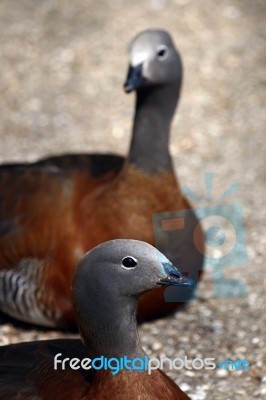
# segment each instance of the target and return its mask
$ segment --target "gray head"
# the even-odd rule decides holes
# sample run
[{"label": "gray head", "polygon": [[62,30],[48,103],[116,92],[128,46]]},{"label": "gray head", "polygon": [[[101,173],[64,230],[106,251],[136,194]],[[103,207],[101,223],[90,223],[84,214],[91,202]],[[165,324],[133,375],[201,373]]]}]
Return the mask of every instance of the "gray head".
[{"label": "gray head", "polygon": [[136,313],[137,301],[141,294],[160,285],[191,285],[191,281],[181,275],[180,271],[172,265],[166,257],[152,246],[142,241],[119,239],[106,242],[94,248],[83,257],[79,263],[73,281],[73,289],[74,305],[80,330],[87,347],[95,354],[115,355],[122,354],[135,353],[138,340],[136,332]]},{"label": "gray head", "polygon": [[126,92],[136,91],[135,117],[134,118],[132,139],[128,159],[128,163],[149,173],[153,173],[167,169],[172,169],[172,163],[168,148],[169,142],[170,126],[177,104],[179,97],[182,79],[182,66],[180,58],[170,36],[167,32],[160,30],[155,29],[144,31],[137,35],[130,46],[130,64],[126,81],[124,87]]},{"label": "gray head", "polygon": [[155,29],[151,29],[142,32],[135,37],[130,46],[130,66],[127,78],[124,86],[127,93],[145,87],[171,84],[175,83],[180,86],[182,78],[182,66],[180,57],[174,45],[170,36],[166,31]]}]

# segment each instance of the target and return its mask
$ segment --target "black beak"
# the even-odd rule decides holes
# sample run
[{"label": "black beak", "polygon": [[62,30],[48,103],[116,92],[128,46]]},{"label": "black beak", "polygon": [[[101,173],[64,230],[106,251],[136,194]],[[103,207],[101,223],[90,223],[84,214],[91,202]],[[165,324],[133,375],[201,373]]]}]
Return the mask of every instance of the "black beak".
[{"label": "black beak", "polygon": [[160,281],[156,283],[159,285],[166,286],[172,286],[187,287],[193,289],[195,286],[194,282],[191,279],[184,276],[179,277],[174,275],[169,275],[164,278],[160,279]]},{"label": "black beak", "polygon": [[186,277],[175,267],[172,264],[168,263],[163,263],[164,270],[166,274],[163,278],[161,278],[159,282],[157,282],[158,285],[167,286],[174,286],[185,287],[193,289],[195,285],[192,279]]},{"label": "black beak", "polygon": [[147,79],[142,76],[142,64],[139,65],[135,67],[130,66],[128,72],[126,81],[124,84],[124,90],[128,93],[129,93],[140,88],[141,87],[146,84],[147,80]]}]

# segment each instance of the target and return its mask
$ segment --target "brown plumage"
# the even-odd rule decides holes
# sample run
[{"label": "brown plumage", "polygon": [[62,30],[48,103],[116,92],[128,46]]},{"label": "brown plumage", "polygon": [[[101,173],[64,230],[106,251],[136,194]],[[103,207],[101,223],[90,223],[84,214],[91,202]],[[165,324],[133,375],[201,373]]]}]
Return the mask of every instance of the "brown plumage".
[{"label": "brown plumage", "polygon": [[[159,229],[155,235],[153,218],[156,213],[191,209],[190,205],[181,193],[173,168],[168,148],[171,121],[178,99],[182,73],[180,59],[168,34],[159,30],[142,32],[133,42],[131,50],[131,66],[125,87],[127,91],[137,90],[137,98],[131,146],[127,160],[115,155],[75,155],[52,157],[30,165],[8,165],[0,167],[0,310],[25,321],[50,326],[70,326],[76,324],[70,294],[71,281],[78,258],[99,243],[116,238],[138,239],[154,244],[197,283],[202,269],[203,253],[195,245],[194,231],[198,221],[191,210],[184,214],[186,230],[165,232]],[[158,317],[176,309],[178,301],[164,302],[164,291],[160,288],[142,296],[137,317],[142,320]],[[153,58],[163,46],[169,52],[168,58],[159,60]],[[198,229],[198,242],[203,243],[202,230]],[[142,55],[141,69],[136,63]]]},{"label": "brown plumage", "polygon": [[[147,243],[131,240],[115,240],[98,246],[88,253],[78,265],[73,284],[74,303],[77,321],[85,347],[79,339],[64,339],[25,343],[0,347],[0,400],[62,400],[67,398],[74,400],[186,400],[190,399],[175,383],[160,370],[152,370],[150,375],[147,370],[140,371],[123,369],[118,372],[111,369],[71,369],[70,359],[78,359],[79,367],[84,357],[91,360],[102,356],[108,359],[125,357],[129,360],[147,357],[141,348],[136,325],[136,314],[137,298],[144,292],[150,290],[158,285],[177,285],[176,290],[185,285],[191,285],[191,281],[181,275],[180,271],[174,267],[167,258]],[[57,360],[67,359],[66,364],[55,362],[55,357],[58,353]]]},{"label": "brown plumage", "polygon": [[25,343],[0,347],[0,400],[31,400],[35,399],[42,400],[65,400],[66,396],[72,400],[166,400],[189,400],[189,398],[167,375],[160,370],[153,370],[150,376],[143,372],[122,370],[116,375],[112,375],[110,370],[106,371],[102,370],[95,372],[76,370],[71,369],[68,363],[65,370],[60,369],[54,370],[54,356],[60,352],[65,357],[83,359],[89,357],[80,340],[71,339],[67,340],[55,340]]}]

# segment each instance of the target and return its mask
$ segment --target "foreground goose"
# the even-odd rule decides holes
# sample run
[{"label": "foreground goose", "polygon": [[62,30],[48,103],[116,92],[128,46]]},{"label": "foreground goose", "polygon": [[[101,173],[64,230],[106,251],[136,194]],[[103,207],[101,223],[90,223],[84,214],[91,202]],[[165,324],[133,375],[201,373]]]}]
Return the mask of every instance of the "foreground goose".
[{"label": "foreground goose", "polygon": [[[97,370],[86,368],[91,364],[83,359],[108,358],[126,358],[132,362],[136,357],[145,361],[145,354],[141,346],[136,323],[136,314],[138,298],[144,293],[160,285],[164,286],[173,285],[177,292],[181,286],[191,286],[192,282],[181,274],[164,255],[147,243],[133,240],[114,240],[99,245],[84,256],[79,263],[73,280],[73,297],[77,321],[85,349],[80,340],[69,339],[34,342],[0,347],[0,400],[30,399],[47,400],[69,399],[74,400],[138,400],[184,400],[189,398],[178,386],[159,369],[155,370],[149,375],[148,370],[129,370],[124,367],[118,372],[110,368]],[[136,365],[142,366],[139,359]],[[133,364],[128,364],[130,369]]]},{"label": "foreground goose", "polygon": [[[125,86],[127,92],[136,91],[136,106],[130,150],[126,160],[114,155],[65,156],[52,158],[28,165],[8,165],[0,167],[0,309],[15,318],[32,323],[54,327],[65,327],[75,325],[75,321],[70,292],[72,278],[77,261],[84,253],[100,243],[111,239],[124,238],[143,240],[154,245],[166,254],[170,260],[181,267],[183,272],[197,282],[202,269],[203,259],[203,237],[201,229],[188,201],[183,197],[176,179],[168,147],[171,121],[178,101],[182,77],[182,67],[180,58],[168,33],[158,30],[148,30],[141,33],[133,40],[130,50],[130,66]],[[170,295],[165,302],[163,288],[157,288],[141,297],[138,313],[139,321],[161,316],[176,309],[178,301],[191,297],[191,290],[185,288],[178,297]],[[163,230],[161,216],[155,213],[166,212],[163,216],[166,220],[172,218],[171,211],[184,210],[181,220],[182,229]]]}]

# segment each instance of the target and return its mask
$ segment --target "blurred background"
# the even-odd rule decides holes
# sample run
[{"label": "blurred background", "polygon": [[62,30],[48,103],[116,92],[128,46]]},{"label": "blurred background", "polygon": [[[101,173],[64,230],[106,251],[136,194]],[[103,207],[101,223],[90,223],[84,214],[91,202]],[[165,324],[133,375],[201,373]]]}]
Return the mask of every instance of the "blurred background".
[{"label": "blurred background", "polygon": [[[134,95],[126,95],[121,88],[126,76],[128,61],[128,44],[135,34],[144,29],[155,27],[167,29],[172,36],[182,56],[185,71],[181,101],[172,126],[171,151],[181,185],[186,186],[202,197],[206,196],[204,173],[214,173],[214,200],[235,182],[239,188],[233,199],[242,204],[249,260],[247,264],[225,269],[226,278],[239,279],[247,286],[248,295],[240,298],[217,298],[213,297],[212,272],[207,272],[199,290],[198,301],[191,302],[186,309],[169,318],[140,326],[141,341],[149,355],[171,357],[214,357],[218,360],[245,359],[250,362],[250,371],[196,370],[165,371],[195,400],[264,399],[266,395],[265,342],[265,269],[264,263],[266,250],[265,217],[266,142],[265,137],[266,115],[265,111],[266,59],[266,4],[264,0],[225,0],[221,2],[209,0],[114,0],[110,1],[30,0],[0,0],[0,163],[32,161],[48,155],[79,152],[104,152],[127,153],[134,108]],[[32,328],[12,321],[1,314],[0,321],[0,345],[28,340],[69,336],[64,333]]]}]

